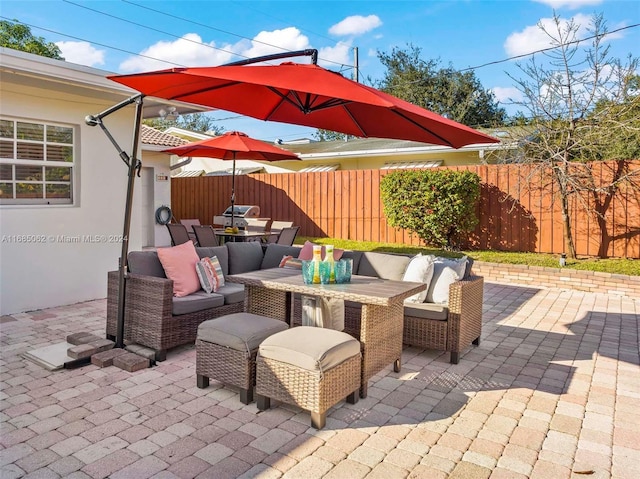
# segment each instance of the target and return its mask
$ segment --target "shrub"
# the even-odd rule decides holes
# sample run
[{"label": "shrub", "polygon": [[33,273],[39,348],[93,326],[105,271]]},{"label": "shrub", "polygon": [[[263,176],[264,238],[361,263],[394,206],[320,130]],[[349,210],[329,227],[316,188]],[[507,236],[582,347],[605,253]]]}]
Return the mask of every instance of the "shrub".
[{"label": "shrub", "polygon": [[473,231],[478,222],[476,206],[480,193],[480,179],[477,174],[467,171],[456,171],[444,170],[420,170],[392,172],[381,179],[381,191],[384,213],[390,226],[406,229],[415,234],[426,244],[451,249],[457,248],[462,234]]}]

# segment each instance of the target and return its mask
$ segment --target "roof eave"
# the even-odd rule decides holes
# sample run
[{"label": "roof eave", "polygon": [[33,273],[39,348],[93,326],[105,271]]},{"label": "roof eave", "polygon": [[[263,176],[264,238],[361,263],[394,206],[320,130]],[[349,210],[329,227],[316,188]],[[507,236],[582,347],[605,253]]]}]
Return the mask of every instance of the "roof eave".
[{"label": "roof eave", "polygon": [[364,150],[358,150],[338,152],[322,153],[296,153],[302,160],[311,160],[335,158],[364,157],[386,156],[392,154],[397,156],[408,155],[413,155],[423,153],[435,153],[455,151],[472,151],[493,150],[505,148],[504,144],[487,143],[485,144],[477,144],[469,145],[456,149],[450,147],[435,145],[401,148],[391,148]]}]

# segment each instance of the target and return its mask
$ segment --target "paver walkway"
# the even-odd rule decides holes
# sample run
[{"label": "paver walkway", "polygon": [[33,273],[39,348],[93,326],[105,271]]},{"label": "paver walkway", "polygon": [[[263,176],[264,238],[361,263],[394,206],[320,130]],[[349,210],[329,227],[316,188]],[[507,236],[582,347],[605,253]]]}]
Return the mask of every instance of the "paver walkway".
[{"label": "paver walkway", "polygon": [[69,332],[86,331],[104,334],[106,300],[3,317],[0,321],[0,477],[54,478],[257,478],[468,478],[640,478],[640,377],[638,331],[640,299],[512,285],[486,284],[482,344],[466,351],[458,365],[448,364],[448,354],[405,348],[401,374],[388,369],[371,380],[368,397],[354,405],[341,403],[327,416],[327,427],[320,432],[309,427],[309,414],[283,404],[259,414],[255,404],[243,406],[235,392],[213,381],[206,390],[196,388],[194,347],[172,351],[160,366],[130,373],[112,367],[101,369],[91,365],[79,369],[50,372],[20,357],[21,353],[64,340]]}]

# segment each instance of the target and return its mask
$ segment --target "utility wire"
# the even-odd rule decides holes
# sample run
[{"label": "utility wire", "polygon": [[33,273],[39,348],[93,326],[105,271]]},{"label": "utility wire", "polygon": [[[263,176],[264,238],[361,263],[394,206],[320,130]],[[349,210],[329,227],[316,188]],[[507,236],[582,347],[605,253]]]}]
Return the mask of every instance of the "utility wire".
[{"label": "utility wire", "polygon": [[193,40],[158,29],[136,22],[101,11],[84,5],[78,4],[69,0],[62,0],[66,3],[81,8],[127,23],[175,38],[190,42],[191,43],[227,53],[232,55],[236,55],[244,58],[248,58],[247,56],[239,54],[230,50],[227,50],[204,43]]},{"label": "utility wire", "polygon": [[[232,4],[233,3],[240,5],[244,8],[250,9],[263,15],[266,17],[276,20],[283,23],[292,23],[292,22],[272,15],[268,13],[258,9],[254,7],[247,6],[246,2],[237,2],[232,0]],[[325,35],[314,32],[308,29],[300,28],[300,30],[331,41],[335,41],[336,40]],[[127,0],[122,0],[125,1]]]},{"label": "utility wire", "polygon": [[[121,0],[122,2],[150,11],[175,19],[190,23],[198,26],[246,40],[274,48],[284,51],[291,51],[291,50],[272,44],[244,36],[239,34],[224,30],[189,19],[172,14],[144,5],[128,0]],[[322,58],[321,59],[326,62],[342,66],[345,66],[345,64]],[[63,0],[69,3],[76,5],[68,0]],[[113,18],[119,18],[118,16]]]},{"label": "utility wire", "polygon": [[562,44],[537,50],[527,53],[513,56],[500,60],[485,63],[477,66],[469,67],[459,70],[461,72],[479,69],[484,67],[502,63],[513,60],[530,56],[538,53],[542,53],[562,47],[574,44],[578,44],[585,41],[591,40],[598,37],[602,37],[628,29],[640,26],[640,24],[633,24],[610,31],[584,38],[575,40]]},{"label": "utility wire", "polygon": [[[165,60],[134,52],[94,41],[60,32],[20,21],[19,24],[25,25],[37,29],[49,32],[58,35],[80,41],[85,42],[121,52],[157,61],[182,67],[188,67],[190,66],[177,63],[169,62]],[[16,19],[13,19],[0,15],[0,18],[16,24]]]}]

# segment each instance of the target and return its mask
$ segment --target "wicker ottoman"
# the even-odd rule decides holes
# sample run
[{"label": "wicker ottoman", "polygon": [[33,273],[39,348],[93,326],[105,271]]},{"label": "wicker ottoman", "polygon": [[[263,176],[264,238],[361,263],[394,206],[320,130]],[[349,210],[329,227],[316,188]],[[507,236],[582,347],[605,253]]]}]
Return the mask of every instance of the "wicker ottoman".
[{"label": "wicker ottoman", "polygon": [[255,360],[259,345],[266,338],[276,333],[285,331],[288,327],[285,322],[266,317],[248,313],[236,313],[205,321],[198,326],[196,345],[196,364],[197,384],[198,388],[207,388],[210,377],[225,384],[240,387],[240,401],[246,405],[253,401],[253,387],[255,383]]},{"label": "wicker ottoman", "polygon": [[346,397],[348,402],[355,404],[359,396],[361,365],[360,343],[350,335],[336,330],[304,326],[300,326],[273,335],[263,341],[259,348],[256,364],[256,389],[258,410],[269,409],[271,399],[294,405],[311,412],[311,425],[317,429],[322,429],[326,422],[326,411]]}]

